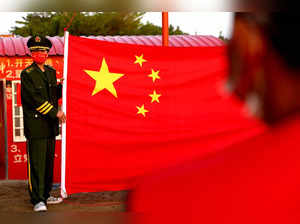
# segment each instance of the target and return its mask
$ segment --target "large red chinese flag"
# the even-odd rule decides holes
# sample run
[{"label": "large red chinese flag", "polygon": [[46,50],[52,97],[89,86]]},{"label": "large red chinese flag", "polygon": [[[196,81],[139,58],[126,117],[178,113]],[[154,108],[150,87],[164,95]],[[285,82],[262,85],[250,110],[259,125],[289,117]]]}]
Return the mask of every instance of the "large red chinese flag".
[{"label": "large red chinese flag", "polygon": [[135,184],[135,178],[151,171],[210,153],[222,149],[226,146],[258,134],[262,131],[260,124],[243,116],[240,105],[222,93],[223,80],[227,71],[226,47],[167,47],[145,46],[107,42],[85,38],[70,36],[68,47],[67,104],[66,144],[65,155],[63,162],[63,180],[62,185],[67,194],[95,191],[129,189]]}]

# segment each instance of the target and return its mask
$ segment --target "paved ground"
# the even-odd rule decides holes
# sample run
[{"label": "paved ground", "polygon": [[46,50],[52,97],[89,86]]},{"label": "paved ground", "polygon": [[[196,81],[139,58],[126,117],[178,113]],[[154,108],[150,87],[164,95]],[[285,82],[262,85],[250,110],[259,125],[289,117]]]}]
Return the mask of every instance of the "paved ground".
[{"label": "paved ground", "polygon": [[[71,195],[69,198],[65,199],[63,203],[55,205],[49,205],[47,214],[51,214],[66,213],[81,212],[114,213],[121,213],[125,211],[125,204],[127,195],[127,191],[118,191],[114,192],[85,193]],[[16,215],[21,214],[27,214],[33,213],[32,209],[32,205],[30,204],[29,197],[27,190],[27,181],[0,181],[0,214],[12,214]],[[53,195],[58,196],[61,189],[57,189],[53,191]]]}]

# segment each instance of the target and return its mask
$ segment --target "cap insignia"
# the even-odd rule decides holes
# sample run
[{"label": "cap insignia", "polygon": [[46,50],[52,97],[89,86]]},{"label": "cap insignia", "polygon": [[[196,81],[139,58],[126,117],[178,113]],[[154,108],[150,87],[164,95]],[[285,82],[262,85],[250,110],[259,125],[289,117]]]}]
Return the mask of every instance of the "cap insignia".
[{"label": "cap insignia", "polygon": [[36,42],[41,42],[41,38],[38,36],[36,36],[35,41]]}]

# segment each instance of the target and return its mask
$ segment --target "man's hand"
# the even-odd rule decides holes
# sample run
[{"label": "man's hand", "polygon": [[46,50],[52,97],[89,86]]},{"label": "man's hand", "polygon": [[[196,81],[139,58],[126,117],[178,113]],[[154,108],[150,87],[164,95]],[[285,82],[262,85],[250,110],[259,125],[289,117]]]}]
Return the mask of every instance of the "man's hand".
[{"label": "man's hand", "polygon": [[60,78],[58,82],[59,84],[63,84],[64,80],[64,77],[63,77],[61,78]]},{"label": "man's hand", "polygon": [[58,117],[61,123],[65,123],[66,119],[66,116],[63,111],[59,110],[56,116]]}]

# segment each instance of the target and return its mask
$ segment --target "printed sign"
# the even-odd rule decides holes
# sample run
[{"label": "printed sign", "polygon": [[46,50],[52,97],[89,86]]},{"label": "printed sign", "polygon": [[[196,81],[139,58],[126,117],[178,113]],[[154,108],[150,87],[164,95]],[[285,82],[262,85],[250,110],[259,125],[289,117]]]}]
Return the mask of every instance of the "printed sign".
[{"label": "printed sign", "polygon": [[[33,63],[33,61],[31,57],[0,57],[0,79],[12,80],[16,80],[20,79],[20,75],[23,69],[24,69],[29,66]],[[63,57],[61,56],[51,56],[47,59],[46,64],[51,66],[57,70],[57,78],[61,78],[63,73]]]}]

